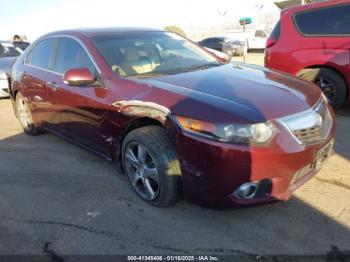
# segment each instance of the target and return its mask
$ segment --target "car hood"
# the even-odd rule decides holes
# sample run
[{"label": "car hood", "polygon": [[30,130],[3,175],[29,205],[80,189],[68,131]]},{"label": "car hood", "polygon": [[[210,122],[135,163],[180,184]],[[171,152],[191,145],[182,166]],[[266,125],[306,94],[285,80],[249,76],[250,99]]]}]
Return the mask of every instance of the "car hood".
[{"label": "car hood", "polygon": [[10,72],[11,67],[14,62],[16,59],[16,57],[4,57],[0,58],[0,71],[2,71],[6,73],[7,74],[11,73]]},{"label": "car hood", "polygon": [[191,96],[201,95],[205,94],[211,97],[217,97],[217,103],[229,102],[237,108],[237,106],[257,115],[262,116],[258,119],[271,120],[308,110],[316,104],[320,98],[321,94],[320,90],[315,86],[304,81],[291,76],[272,71],[262,67],[237,63],[234,63],[203,70],[194,71],[186,73],[154,78],[151,80],[153,86],[162,86],[162,84],[171,84],[193,90]]}]

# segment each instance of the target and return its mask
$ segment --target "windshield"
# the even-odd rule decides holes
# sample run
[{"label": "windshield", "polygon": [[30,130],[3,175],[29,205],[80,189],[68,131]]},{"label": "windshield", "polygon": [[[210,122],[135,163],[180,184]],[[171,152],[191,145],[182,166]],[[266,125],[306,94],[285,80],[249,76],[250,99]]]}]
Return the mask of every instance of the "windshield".
[{"label": "windshield", "polygon": [[211,66],[222,65],[216,58],[189,41],[173,33],[163,32],[144,32],[142,33],[132,33],[109,36],[100,36],[92,38],[97,48],[111,68],[115,72],[121,76],[150,76],[170,74],[175,74],[203,68],[207,68]]},{"label": "windshield", "polygon": [[8,43],[0,43],[0,57],[11,57],[18,56],[22,53],[20,51],[15,48],[12,44]]}]

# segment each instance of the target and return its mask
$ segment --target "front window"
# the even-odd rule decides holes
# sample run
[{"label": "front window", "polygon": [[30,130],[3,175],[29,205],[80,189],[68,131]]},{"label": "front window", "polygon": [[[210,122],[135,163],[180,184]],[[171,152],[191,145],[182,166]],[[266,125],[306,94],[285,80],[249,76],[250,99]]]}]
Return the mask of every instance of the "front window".
[{"label": "front window", "polygon": [[0,43],[0,57],[15,57],[20,55],[22,53],[18,50],[17,50],[15,46],[14,46],[10,43]]},{"label": "front window", "polygon": [[152,76],[159,75],[174,74],[196,70],[213,66],[222,65],[217,59],[191,42],[173,33],[163,32],[144,32],[142,33],[134,33],[109,36],[103,36],[93,37],[93,41],[100,52],[113,71],[122,76]]},{"label": "front window", "polygon": [[59,38],[58,43],[56,54],[55,65],[54,70],[59,73],[64,74],[67,70],[75,68],[88,68],[92,73],[96,75],[96,71],[93,63],[88,55],[84,49],[76,40],[67,37]]}]

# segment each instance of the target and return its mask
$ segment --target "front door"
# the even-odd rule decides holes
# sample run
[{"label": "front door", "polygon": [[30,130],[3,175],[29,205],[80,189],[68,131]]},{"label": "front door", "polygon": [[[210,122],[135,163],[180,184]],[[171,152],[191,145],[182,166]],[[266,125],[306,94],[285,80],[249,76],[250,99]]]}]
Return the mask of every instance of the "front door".
[{"label": "front door", "polygon": [[54,113],[50,123],[52,130],[61,134],[67,138],[98,153],[106,156],[110,155],[108,139],[103,135],[102,130],[106,120],[105,115],[107,111],[104,105],[104,98],[96,96],[96,87],[86,86],[70,86],[63,81],[64,74],[67,70],[75,68],[88,68],[97,77],[98,73],[96,67],[86,51],[79,42],[72,38],[66,37],[60,37],[58,41],[56,52],[54,69],[57,73],[48,85],[49,97]]}]

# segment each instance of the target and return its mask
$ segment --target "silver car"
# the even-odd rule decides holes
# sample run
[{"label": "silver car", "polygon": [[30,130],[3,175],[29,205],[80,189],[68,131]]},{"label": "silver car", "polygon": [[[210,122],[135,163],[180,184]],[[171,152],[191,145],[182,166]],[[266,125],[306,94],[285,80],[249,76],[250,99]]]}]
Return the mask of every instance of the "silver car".
[{"label": "silver car", "polygon": [[15,47],[12,43],[3,41],[0,41],[0,98],[7,97],[9,96],[9,82],[8,78],[10,71],[11,67],[15,60],[22,52],[21,50]]},{"label": "silver car", "polygon": [[245,47],[246,43],[244,41],[236,40],[232,40],[228,41],[223,44],[223,52],[229,56],[231,57],[234,56],[243,56],[245,51],[246,45]]}]

